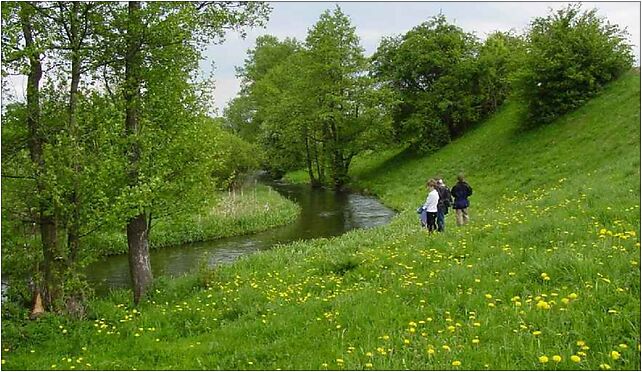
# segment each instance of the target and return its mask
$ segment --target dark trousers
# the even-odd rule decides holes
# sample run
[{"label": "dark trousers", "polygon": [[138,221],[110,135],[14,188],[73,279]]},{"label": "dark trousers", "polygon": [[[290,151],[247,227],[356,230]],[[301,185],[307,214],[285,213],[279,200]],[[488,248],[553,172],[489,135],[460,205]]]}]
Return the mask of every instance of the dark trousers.
[{"label": "dark trousers", "polygon": [[436,221],[437,219],[437,212],[426,212],[427,214],[427,229],[431,232],[437,229]]},{"label": "dark trousers", "polygon": [[437,216],[436,218],[437,230],[442,233],[445,229],[445,216],[447,212],[447,208],[438,208]]}]

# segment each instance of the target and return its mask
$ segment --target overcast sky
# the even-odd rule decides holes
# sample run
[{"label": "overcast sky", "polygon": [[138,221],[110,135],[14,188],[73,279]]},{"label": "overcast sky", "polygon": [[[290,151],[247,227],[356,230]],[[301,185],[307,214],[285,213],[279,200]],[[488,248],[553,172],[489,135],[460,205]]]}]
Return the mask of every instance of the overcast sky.
[{"label": "overcast sky", "polygon": [[[568,2],[390,2],[269,2],[272,9],[269,21],[265,28],[248,29],[247,37],[243,40],[237,34],[229,33],[224,44],[207,47],[206,58],[200,65],[204,74],[208,75],[212,70],[212,61],[215,65],[214,74],[216,81],[215,100],[214,104],[220,114],[229,101],[237,95],[239,88],[239,81],[235,76],[235,66],[242,66],[247,55],[247,50],[253,48],[257,36],[268,34],[276,36],[281,40],[288,36],[304,41],[308,31],[318,20],[322,12],[327,9],[333,9],[337,3],[344,13],[350,17],[367,55],[372,55],[382,37],[403,34],[415,26],[442,12],[450,22],[460,27],[467,32],[474,32],[482,41],[490,32],[514,30],[521,33],[527,28],[531,20],[539,16],[546,16],[551,8],[556,10],[568,6]],[[640,2],[581,2],[583,9],[597,8],[599,15],[604,17],[610,22],[627,28],[636,58],[636,66],[640,63]]]}]

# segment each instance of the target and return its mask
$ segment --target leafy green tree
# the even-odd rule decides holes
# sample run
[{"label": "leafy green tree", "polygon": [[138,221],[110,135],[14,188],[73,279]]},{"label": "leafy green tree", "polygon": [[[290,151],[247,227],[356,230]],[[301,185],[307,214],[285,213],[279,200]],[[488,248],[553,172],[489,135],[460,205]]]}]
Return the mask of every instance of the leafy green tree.
[{"label": "leafy green tree", "polygon": [[423,150],[438,148],[447,143],[451,138],[459,135],[480,118],[480,98],[478,94],[478,79],[479,71],[476,58],[479,48],[479,43],[474,35],[465,32],[457,26],[448,23],[445,17],[440,14],[412,29],[404,35],[384,38],[373,57],[373,75],[396,93],[398,103],[392,112],[396,139],[400,141],[406,141]]},{"label": "leafy green tree", "polygon": [[[127,226],[130,268],[135,302],[139,302],[152,280],[149,252],[148,239],[153,210],[170,206],[171,194],[175,198],[187,196],[185,190],[192,190],[197,183],[198,177],[178,178],[184,173],[172,174],[172,170],[185,172],[188,168],[177,162],[181,157],[174,156],[181,147],[180,134],[197,117],[204,114],[198,99],[199,95],[188,81],[201,56],[199,47],[207,40],[222,38],[226,28],[247,26],[262,23],[269,8],[261,3],[236,4],[207,2],[197,3],[142,3],[131,1],[127,13],[120,17],[125,36],[123,47],[118,51],[125,62],[124,74],[120,80],[123,85],[123,100],[126,115],[125,126],[129,145],[128,154],[129,164],[127,174],[130,181],[124,199],[130,201]],[[164,187],[167,176],[183,184],[179,187]],[[167,138],[175,138],[177,145],[167,144]],[[190,152],[182,151],[177,153],[188,157]],[[119,76],[116,63],[114,76]]]},{"label": "leafy green tree", "polygon": [[311,118],[320,128],[319,133],[322,144],[324,157],[330,171],[333,187],[339,189],[348,181],[348,170],[353,157],[363,150],[361,138],[369,130],[374,129],[375,124],[370,119],[371,111],[378,107],[365,106],[363,101],[374,89],[374,82],[366,75],[369,67],[358,38],[349,18],[338,7],[333,11],[324,11],[319,20],[309,31],[306,40],[306,51],[305,80],[309,85],[305,92],[305,97],[309,97],[313,103],[308,106],[312,108]]},{"label": "leafy green tree", "polygon": [[582,11],[581,5],[574,4],[550,13],[547,17],[539,17],[532,21],[527,37],[528,49],[522,63],[523,68],[516,80],[516,88],[519,94],[528,104],[527,118],[526,123],[532,125],[547,123],[581,105],[589,98],[597,93],[603,86],[631,68],[633,60],[631,48],[627,41],[626,31],[598,16],[596,9]]},{"label": "leafy green tree", "polygon": [[502,32],[498,31],[489,35],[481,46],[477,57],[478,67],[478,84],[479,94],[482,104],[481,111],[483,116],[484,115],[494,112],[512,92],[511,80],[521,66],[520,62],[526,50],[525,42],[522,37],[517,36],[510,32]]}]

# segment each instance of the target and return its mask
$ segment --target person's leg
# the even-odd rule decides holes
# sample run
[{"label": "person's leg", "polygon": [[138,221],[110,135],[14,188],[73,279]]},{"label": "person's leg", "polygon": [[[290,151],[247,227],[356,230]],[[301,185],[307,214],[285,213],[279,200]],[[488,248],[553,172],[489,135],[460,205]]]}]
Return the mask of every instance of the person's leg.
[{"label": "person's leg", "polygon": [[436,220],[437,226],[437,230],[441,232],[445,231],[444,230],[445,224],[445,215],[443,210],[441,208],[437,213],[437,222]]},{"label": "person's leg", "polygon": [[456,215],[456,222],[458,226],[464,225],[463,224],[463,214],[462,209],[455,209]]},{"label": "person's leg", "polygon": [[467,210],[467,208],[461,210],[462,212],[462,216],[463,224],[467,224],[469,220],[469,216]]},{"label": "person's leg", "polygon": [[436,228],[436,213],[434,212],[428,212],[428,228],[429,232],[433,232]]}]

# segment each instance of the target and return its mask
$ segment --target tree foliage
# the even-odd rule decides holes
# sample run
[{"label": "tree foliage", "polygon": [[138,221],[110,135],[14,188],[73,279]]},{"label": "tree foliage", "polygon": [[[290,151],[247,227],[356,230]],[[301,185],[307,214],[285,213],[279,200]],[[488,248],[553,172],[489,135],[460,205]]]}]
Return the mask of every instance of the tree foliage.
[{"label": "tree foliage", "polygon": [[474,124],[497,108],[508,94],[508,76],[513,65],[508,60],[515,48],[519,45],[513,37],[499,33],[490,36],[482,45],[475,36],[448,22],[445,16],[441,14],[415,27],[403,35],[384,38],[373,56],[373,75],[395,93],[397,102],[392,111],[396,141],[408,142],[420,150],[437,149],[463,133]]},{"label": "tree foliage", "polygon": [[598,16],[596,9],[582,11],[581,6],[575,4],[551,13],[545,17],[539,17],[532,21],[527,37],[528,50],[522,62],[523,68],[516,80],[518,92],[528,105],[527,124],[534,125],[546,123],[579,106],[596,93],[607,83],[615,79],[631,68],[633,60],[631,48],[627,41],[627,32]]}]

